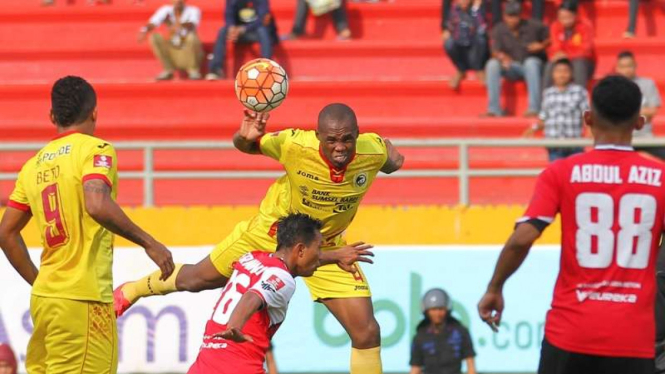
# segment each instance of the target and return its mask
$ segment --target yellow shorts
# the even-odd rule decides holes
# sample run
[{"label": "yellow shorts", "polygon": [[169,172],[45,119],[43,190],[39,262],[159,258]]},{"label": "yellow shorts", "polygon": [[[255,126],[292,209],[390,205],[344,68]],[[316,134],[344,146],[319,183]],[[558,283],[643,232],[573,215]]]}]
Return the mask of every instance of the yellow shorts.
[{"label": "yellow shorts", "polygon": [[[215,247],[210,256],[212,262],[218,271],[229,279],[233,272],[233,263],[246,253],[257,250],[273,252],[276,250],[276,240],[267,234],[271,228],[259,223],[258,220],[240,222],[234,229],[231,234]],[[364,297],[371,297],[370,287],[360,265],[356,274],[352,274],[342,270],[335,264],[321,266],[311,277],[303,278],[309,289],[313,300]],[[321,251],[333,250],[345,245],[343,237],[339,236],[327,242]]]},{"label": "yellow shorts", "polygon": [[30,308],[34,329],[27,350],[26,366],[28,374],[66,374],[77,373],[86,374],[113,374],[117,372],[118,357],[116,321],[112,303],[105,303],[45,297],[32,295]]}]

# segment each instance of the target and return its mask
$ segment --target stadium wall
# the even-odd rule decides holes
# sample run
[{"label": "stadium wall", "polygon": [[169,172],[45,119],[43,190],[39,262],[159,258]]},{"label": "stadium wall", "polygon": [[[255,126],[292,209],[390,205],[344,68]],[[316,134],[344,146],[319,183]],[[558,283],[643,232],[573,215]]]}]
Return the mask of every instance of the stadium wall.
[{"label": "stadium wall", "polygon": [[[460,207],[438,206],[411,206],[391,207],[370,205],[361,207],[357,216],[347,233],[347,240],[389,245],[404,244],[428,245],[433,244],[502,244],[511,233],[516,219],[520,217],[524,210],[523,206],[482,206]],[[188,246],[211,245],[221,241],[238,222],[249,218],[258,211],[256,206],[220,206],[218,207],[173,207],[151,208],[126,208],[128,215],[140,225],[167,245],[174,246]],[[544,234],[539,244],[559,244],[559,224],[557,220]],[[33,221],[24,231],[27,244],[32,247],[37,247],[41,244]],[[129,246],[132,244],[121,238],[117,238],[116,247]]]},{"label": "stadium wall", "polygon": [[[477,355],[479,372],[523,373],[536,371],[544,320],[558,267],[558,246],[537,246],[530,254],[524,265],[505,287],[506,308],[500,333],[494,334],[477,317],[475,306],[486,286],[500,250],[500,245],[403,245],[395,246],[379,245],[377,249],[376,264],[363,267],[372,287],[376,315],[382,328],[384,366],[386,373],[408,373],[411,334],[421,317],[420,297],[428,288],[443,287],[452,295],[454,314],[470,328]],[[119,321],[120,339],[120,373],[184,373],[196,357],[204,326],[221,291],[217,290],[199,294],[183,293],[143,300]],[[306,286],[299,279],[297,291],[291,303],[288,317],[275,338],[275,354],[282,373],[328,373],[348,370],[350,344],[342,328],[322,306],[311,302]],[[30,289],[5,260],[0,260],[0,282],[3,286],[0,301],[0,341],[9,342],[21,357],[22,370],[27,343],[32,329],[28,311]],[[144,274],[156,268],[139,248],[123,247],[115,251],[114,276],[116,285]],[[198,261],[209,252],[209,246],[171,247],[176,261],[189,263]],[[34,248],[29,254],[38,262],[40,250]]]}]

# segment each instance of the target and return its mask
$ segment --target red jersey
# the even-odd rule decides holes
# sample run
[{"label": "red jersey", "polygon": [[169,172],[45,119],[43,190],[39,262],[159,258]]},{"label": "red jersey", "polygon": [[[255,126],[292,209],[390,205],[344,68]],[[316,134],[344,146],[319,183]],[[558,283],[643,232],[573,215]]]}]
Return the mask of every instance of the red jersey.
[{"label": "red jersey", "polygon": [[[242,256],[234,265],[235,270],[224,289],[210,319],[207,323],[202,345],[197,359],[188,372],[190,374],[264,374],[264,359],[272,337],[285,318],[289,302],[295,290],[295,281],[283,262],[269,253],[256,251]],[[254,342],[239,343],[219,338],[213,338],[213,335],[225,331],[230,317],[241,298],[246,292],[254,292],[263,299],[263,307],[258,312],[254,313],[242,329],[243,333],[253,338]]]},{"label": "red jersey", "polygon": [[549,223],[560,212],[562,228],[562,245],[559,275],[555,286],[552,304],[546,318],[545,337],[554,346],[572,352],[594,355],[618,357],[653,358],[655,335],[654,302],[655,294],[655,262],[664,219],[665,195],[663,172],[665,164],[642,157],[629,147],[597,146],[595,150],[554,162],[539,176],[531,203],[520,222],[536,219]]}]

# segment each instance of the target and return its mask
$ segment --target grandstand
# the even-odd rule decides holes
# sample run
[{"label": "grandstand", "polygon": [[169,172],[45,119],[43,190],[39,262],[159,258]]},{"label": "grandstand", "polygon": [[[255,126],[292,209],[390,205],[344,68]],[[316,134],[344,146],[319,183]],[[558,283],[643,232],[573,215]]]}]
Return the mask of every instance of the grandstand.
[{"label": "grandstand", "polygon": [[[238,220],[251,216],[273,179],[267,176],[281,171],[280,165],[266,158],[249,156],[224,147],[155,149],[147,159],[143,143],[228,142],[239,125],[243,109],[234,96],[233,80],[153,82],[161,67],[146,44],[137,44],[137,32],[163,0],[146,0],[138,5],[129,0],[114,0],[108,5],[91,6],[84,0],[61,2],[51,7],[41,7],[37,0],[0,0],[0,173],[0,207],[4,206],[13,187],[13,176],[34,151],[29,149],[50,139],[53,131],[48,118],[50,88],[54,80],[69,73],[85,77],[96,87],[99,97],[98,136],[119,144],[120,171],[136,175],[121,179],[119,203],[136,208],[131,216],[148,229],[162,229],[168,245],[209,245],[222,238]],[[469,146],[467,160],[458,147],[420,144],[425,140],[516,139],[533,120],[521,117],[480,118],[486,107],[486,88],[473,78],[465,80],[458,91],[451,90],[446,82],[456,71],[442,48],[440,37],[441,0],[391,0],[372,3],[348,2],[352,41],[337,41],[329,19],[309,20],[307,38],[280,43],[274,57],[290,74],[290,93],[284,103],[270,115],[270,131],[293,127],[313,129],[318,111],[329,102],[345,102],[357,111],[361,132],[376,132],[385,137],[410,142],[400,150],[406,155],[405,176],[377,180],[349,234],[380,244],[497,244],[503,241],[522,208],[513,206],[527,203],[534,183],[533,174],[471,177],[468,188],[471,207],[457,206],[462,200],[458,178],[443,174],[457,171],[462,163],[475,170],[540,169],[548,164],[545,148],[518,142],[518,146]],[[627,22],[627,5],[625,0],[581,0],[581,12],[596,26],[597,78],[611,72],[618,52],[628,49],[637,54],[640,74],[655,79],[661,92],[665,92],[665,0],[647,0],[641,4],[635,40],[621,39]],[[204,11],[199,33],[208,54],[219,29],[223,23],[224,0],[188,0]],[[178,177],[154,180],[154,192],[148,204],[142,173],[149,162],[155,172],[267,172],[266,177],[241,175],[228,179]],[[511,112],[522,114],[527,108],[526,86],[522,83],[504,83],[504,99]],[[280,34],[290,31],[294,15],[294,0],[270,0]],[[242,62],[258,56],[258,47],[230,47],[226,75],[232,75]],[[388,212],[399,211],[397,220],[377,229],[375,223]],[[665,116],[659,115],[653,124],[656,136],[665,135]],[[546,23],[553,18],[559,0],[547,1]],[[541,243],[558,244],[557,228],[553,227]],[[418,237],[400,235],[406,228],[431,231]],[[40,246],[32,227],[30,246]],[[517,331],[510,341],[521,350]],[[139,209],[143,205],[154,205],[158,208]],[[488,234],[488,223],[496,225]],[[218,222],[213,228],[204,223]]]}]

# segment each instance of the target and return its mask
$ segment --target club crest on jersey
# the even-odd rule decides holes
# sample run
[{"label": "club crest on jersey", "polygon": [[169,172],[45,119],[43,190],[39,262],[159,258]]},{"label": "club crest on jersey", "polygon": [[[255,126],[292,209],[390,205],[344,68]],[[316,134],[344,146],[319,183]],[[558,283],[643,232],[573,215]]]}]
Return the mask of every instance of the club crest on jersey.
[{"label": "club crest on jersey", "polygon": [[113,161],[111,156],[101,155],[95,155],[93,161],[93,166],[96,167],[101,167],[110,169],[112,167],[112,163]]},{"label": "club crest on jersey", "polygon": [[362,188],[367,184],[368,178],[367,173],[363,172],[358,174],[357,174],[354,179],[354,183],[357,188]]},{"label": "club crest on jersey", "polygon": [[280,278],[275,275],[271,275],[266,281],[262,281],[262,287],[264,290],[268,290],[273,292],[277,292],[285,286],[285,284]]}]

